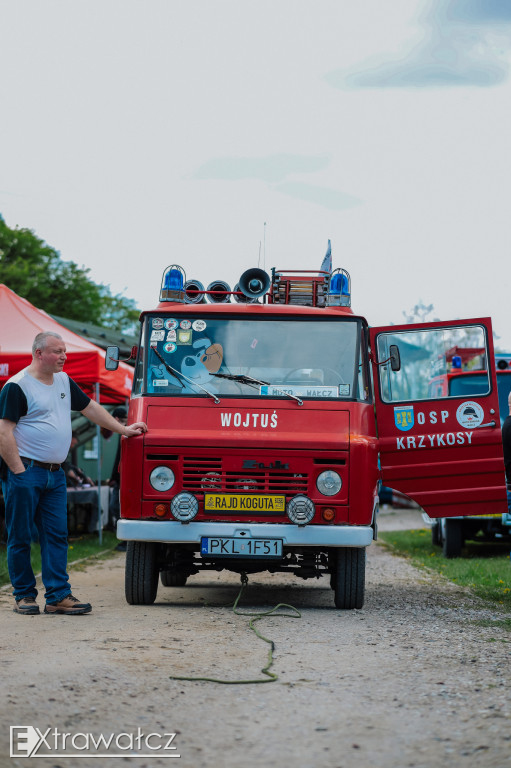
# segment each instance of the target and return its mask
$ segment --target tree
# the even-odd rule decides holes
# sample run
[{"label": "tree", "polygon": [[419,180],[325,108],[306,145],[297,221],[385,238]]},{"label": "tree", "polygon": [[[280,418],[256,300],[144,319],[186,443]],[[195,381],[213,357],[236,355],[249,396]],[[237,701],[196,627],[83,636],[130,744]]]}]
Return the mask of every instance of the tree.
[{"label": "tree", "polygon": [[434,304],[426,305],[420,300],[412,309],[402,312],[406,323],[418,323],[434,321],[438,320],[440,318],[435,318],[429,317],[434,309]]},{"label": "tree", "polygon": [[[411,324],[441,321],[439,317],[430,317],[434,309],[434,304],[426,305],[420,300],[412,309],[402,312],[406,323]],[[478,347],[481,343],[480,330],[476,327],[470,330],[466,329],[461,330],[458,335],[460,339],[459,341],[454,334],[453,339],[461,345]],[[493,337],[495,343],[501,338],[494,330]],[[497,347],[494,352],[500,351]]]},{"label": "tree", "polygon": [[26,228],[9,228],[0,214],[0,281],[39,308],[51,314],[78,320],[86,319],[94,324],[127,332],[132,329],[138,318],[135,301],[118,294],[113,296],[108,286],[97,284],[89,277],[90,270],[79,266],[72,261],[63,261],[58,252]]}]

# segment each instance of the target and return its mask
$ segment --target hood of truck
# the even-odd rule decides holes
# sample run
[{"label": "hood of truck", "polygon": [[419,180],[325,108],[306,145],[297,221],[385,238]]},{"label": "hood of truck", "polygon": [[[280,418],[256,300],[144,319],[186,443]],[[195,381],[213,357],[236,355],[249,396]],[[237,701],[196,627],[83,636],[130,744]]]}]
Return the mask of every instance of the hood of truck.
[{"label": "hood of truck", "polygon": [[323,450],[349,450],[350,416],[346,404],[306,402],[301,407],[295,401],[279,403],[277,407],[263,407],[258,404],[250,407],[246,402],[233,405],[208,403],[198,405],[194,402],[187,405],[148,405],[147,418],[148,431],[145,435],[145,444],[157,446],[170,445],[251,447],[268,448],[304,448],[310,445]]}]

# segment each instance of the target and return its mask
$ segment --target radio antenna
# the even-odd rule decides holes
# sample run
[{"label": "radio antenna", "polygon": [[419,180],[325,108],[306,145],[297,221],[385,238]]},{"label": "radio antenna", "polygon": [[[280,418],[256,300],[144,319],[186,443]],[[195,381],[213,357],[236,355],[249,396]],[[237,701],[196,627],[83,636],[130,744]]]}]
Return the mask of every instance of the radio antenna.
[{"label": "radio antenna", "polygon": [[263,270],[265,270],[266,252],[266,226],[267,226],[266,222],[264,222],[263,235]]}]

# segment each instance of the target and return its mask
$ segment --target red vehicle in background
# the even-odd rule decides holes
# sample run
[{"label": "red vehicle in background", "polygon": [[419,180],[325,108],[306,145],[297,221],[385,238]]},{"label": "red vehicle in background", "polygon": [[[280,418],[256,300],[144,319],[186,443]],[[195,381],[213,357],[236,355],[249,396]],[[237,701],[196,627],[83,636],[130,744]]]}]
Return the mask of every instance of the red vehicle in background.
[{"label": "red vehicle in background", "polygon": [[[507,509],[495,369],[487,366],[483,388],[471,396],[429,392],[433,364],[451,347],[475,345],[493,362],[492,327],[488,318],[369,329],[365,319],[351,310],[351,282],[346,270],[326,272],[272,269],[271,277],[258,268],[246,271],[233,291],[220,280],[205,288],[197,281],[187,281],[181,267],[173,265],[165,269],[158,307],[141,313],[141,331],[128,421],[147,421],[148,433],[122,442],[121,477],[121,514],[116,535],[127,542],[126,597],[130,604],[151,604],[156,598],[159,579],[164,586],[184,586],[190,576],[204,570],[289,572],[306,579],[328,576],[337,608],[361,608],[364,602],[366,547],[377,537],[378,491],[382,482],[414,499],[433,518],[463,515],[500,514]],[[115,368],[119,356],[117,348],[108,348],[107,365]]]},{"label": "red vehicle in background", "polygon": [[[433,378],[430,384],[430,394],[434,397],[441,396],[468,395],[479,392],[484,389],[486,372],[485,349],[461,349],[454,347],[445,354],[447,372]],[[500,419],[501,425],[509,412],[508,398],[511,391],[511,354],[505,353],[496,353],[495,358]]]},{"label": "red vehicle in background", "polygon": [[[463,516],[433,520],[427,514],[423,514],[425,522],[431,526],[433,544],[442,546],[444,556],[449,558],[460,556],[465,540],[484,541],[511,541],[511,515],[507,509],[503,514],[487,513],[475,516]],[[463,394],[469,397],[485,389],[486,365],[484,348],[461,348],[455,347],[445,353],[445,364],[441,365],[448,371],[433,378],[430,384],[430,393],[434,396],[454,396]],[[495,358],[500,421],[501,427],[509,411],[508,399],[511,389],[511,355],[506,353],[496,353]]]}]

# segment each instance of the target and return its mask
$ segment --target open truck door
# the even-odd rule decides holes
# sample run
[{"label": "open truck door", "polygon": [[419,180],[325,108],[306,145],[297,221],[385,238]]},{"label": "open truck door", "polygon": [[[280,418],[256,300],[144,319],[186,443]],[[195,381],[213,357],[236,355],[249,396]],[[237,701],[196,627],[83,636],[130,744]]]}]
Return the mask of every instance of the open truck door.
[{"label": "open truck door", "polygon": [[[383,484],[402,492],[417,502],[431,518],[507,513],[505,478],[491,323],[489,318],[370,328],[370,339],[380,457]],[[438,380],[454,367],[464,365],[468,370],[482,371],[472,386],[461,395],[451,395],[437,385]]]}]

